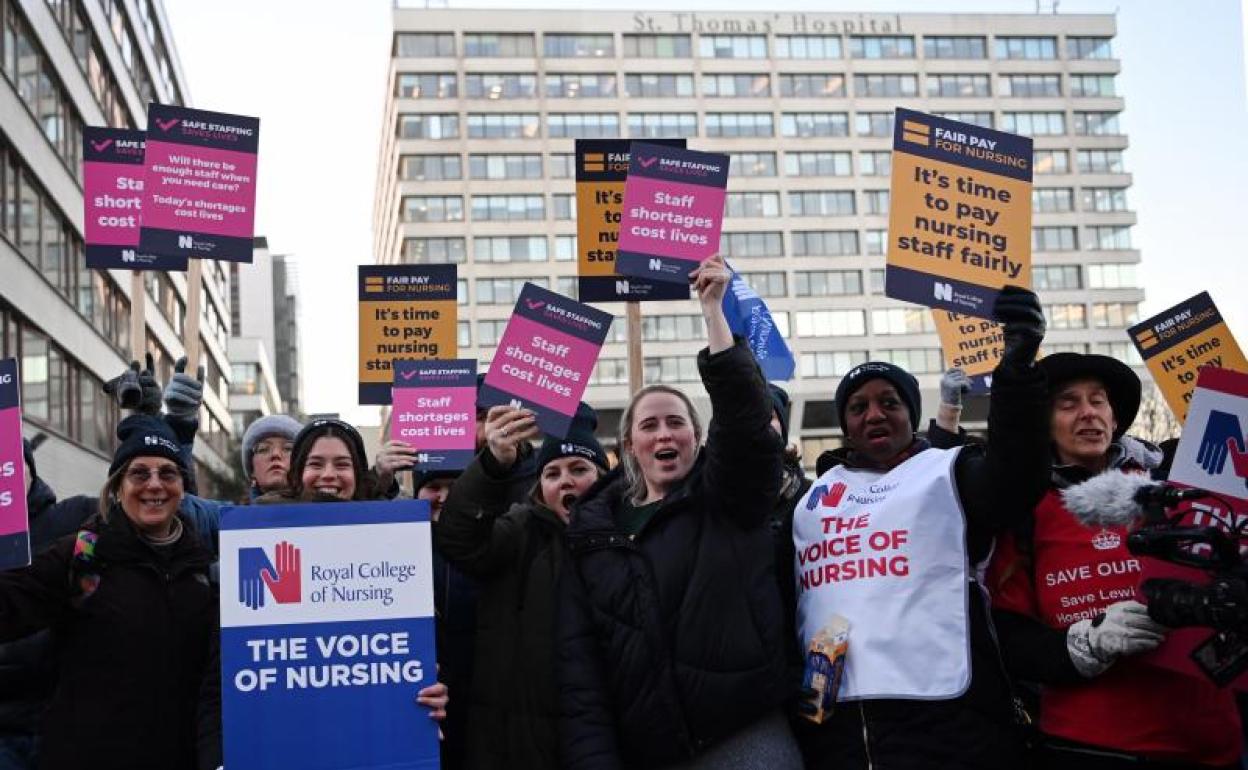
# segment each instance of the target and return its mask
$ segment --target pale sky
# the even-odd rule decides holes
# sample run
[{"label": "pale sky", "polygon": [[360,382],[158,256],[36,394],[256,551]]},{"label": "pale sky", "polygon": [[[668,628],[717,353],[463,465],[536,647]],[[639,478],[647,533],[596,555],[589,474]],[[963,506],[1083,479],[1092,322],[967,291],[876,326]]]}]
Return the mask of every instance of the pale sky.
[{"label": "pale sky", "polygon": [[[391,36],[390,0],[210,0],[164,0],[193,106],[261,117],[256,228],[274,251],[298,257],[306,411],[339,412],[361,424],[377,424],[378,409],[356,407],[356,265],[372,263],[372,211]],[[1060,0],[1062,13],[1118,13],[1118,33],[1113,49],[1123,68],[1117,84],[1127,107],[1120,121],[1131,142],[1125,164],[1134,179],[1127,201],[1139,218],[1132,240],[1141,253],[1146,316],[1209,289],[1242,345],[1248,348],[1248,311],[1243,282],[1248,280],[1241,225],[1247,214],[1248,153],[1242,144],[1248,109],[1245,85],[1244,39],[1248,25],[1237,0]],[[783,9],[815,11],[1033,13],[1036,0],[856,0],[782,0]],[[450,7],[673,9],[671,3],[556,0],[449,2]],[[758,0],[684,0],[682,9],[756,11]]]}]

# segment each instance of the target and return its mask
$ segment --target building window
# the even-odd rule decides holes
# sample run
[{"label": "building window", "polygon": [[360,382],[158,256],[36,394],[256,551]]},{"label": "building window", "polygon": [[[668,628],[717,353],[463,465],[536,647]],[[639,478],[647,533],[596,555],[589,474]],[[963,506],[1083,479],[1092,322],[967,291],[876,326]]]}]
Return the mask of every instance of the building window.
[{"label": "building window", "polygon": [[[887,251],[888,241],[887,229],[870,229],[864,231],[865,245],[865,253],[869,256],[878,256],[885,255]],[[883,271],[880,271],[882,280]]]},{"label": "building window", "polygon": [[1139,322],[1138,309],[1138,303],[1130,302],[1113,302],[1109,303],[1092,303],[1092,324],[1094,328],[1120,328],[1133,325]]},{"label": "building window", "polygon": [[703,74],[701,78],[701,92],[703,96],[725,98],[763,98],[771,95],[770,77],[767,73],[745,74]]},{"label": "building window", "polygon": [[552,179],[568,179],[574,177],[574,155],[570,153],[551,153],[548,157],[548,163],[549,173]]},{"label": "building window", "polygon": [[855,255],[859,254],[857,231],[815,230],[817,231],[795,231],[791,233],[793,256],[844,256]]},{"label": "building window", "polygon": [[395,38],[395,55],[401,58],[418,58],[451,57],[455,56],[454,33],[396,33]]},{"label": "building window", "polygon": [[913,36],[850,36],[850,57],[857,59],[890,59],[915,58],[914,40]]},{"label": "building window", "polygon": [[575,261],[577,257],[576,250],[576,236],[570,235],[559,235],[555,237],[555,260],[558,262],[568,262]]},{"label": "building window", "polygon": [[1018,59],[1045,60],[1057,58],[1056,49],[1056,37],[1007,37],[997,36],[995,40],[996,59]]},{"label": "building window", "polygon": [[1079,265],[1035,265],[1032,269],[1033,288],[1038,291],[1051,290],[1074,290],[1082,288],[1081,282],[1080,269]]},{"label": "building window", "polygon": [[594,73],[557,73],[545,75],[545,93],[548,98],[612,98],[616,96],[616,78],[614,74]]},{"label": "building window", "polygon": [[694,92],[692,75],[682,74],[626,74],[625,79],[625,95],[629,97],[656,98],[677,98],[692,97]]},{"label": "building window", "polygon": [[697,113],[629,113],[628,119],[629,138],[650,138],[693,137],[697,136]]},{"label": "building window", "polygon": [[818,351],[820,352],[802,353],[800,357],[800,375],[804,378],[842,377],[856,366],[867,361],[867,351]]},{"label": "building window", "polygon": [[1092,264],[1087,266],[1089,288],[1096,289],[1115,289],[1138,288],[1136,273],[1136,265],[1132,263],[1105,263],[1101,264]]},{"label": "building window", "polygon": [[533,33],[463,33],[464,57],[515,58],[535,57],[535,45]]},{"label": "building window", "polygon": [[822,137],[845,137],[849,135],[848,126],[848,114],[841,112],[803,112],[799,113],[782,113],[781,136],[799,138]]},{"label": "building window", "polygon": [[866,176],[891,176],[891,151],[864,151],[859,153],[859,174]]},{"label": "building window", "polygon": [[1078,150],[1077,157],[1078,168],[1081,173],[1124,173],[1123,157],[1121,150]]},{"label": "building window", "polygon": [[775,40],[775,57],[781,59],[837,59],[842,58],[841,38],[835,35],[776,35]]},{"label": "building window", "polygon": [[539,134],[539,119],[537,114],[529,113],[491,113],[487,114],[469,114],[467,118],[468,138],[537,138]]},{"label": "building window", "polygon": [[727,258],[764,257],[779,257],[784,255],[783,242],[780,232],[725,232],[721,234],[720,250],[722,255]]},{"label": "building window", "polygon": [[870,190],[862,192],[863,206],[863,213],[871,215],[887,215],[889,207],[889,190]]},{"label": "building window", "polygon": [[1066,51],[1068,59],[1098,59],[1107,60],[1113,58],[1111,47],[1111,38],[1103,37],[1081,37],[1067,36],[1066,41]]},{"label": "building window", "polygon": [[71,175],[81,181],[82,119],[61,84],[61,80],[18,7],[10,3],[0,3],[0,23],[3,27],[3,39],[0,49],[3,66],[0,70],[7,76],[44,135]]},{"label": "building window", "polygon": [[459,127],[458,116],[453,114],[406,114],[399,117],[399,137],[403,139],[422,139],[441,140],[459,138]]},{"label": "building window", "polygon": [[500,320],[481,320],[477,321],[477,338],[479,347],[495,347],[503,336],[508,320],[502,319]]},{"label": "building window", "polygon": [[924,57],[930,59],[987,59],[986,48],[986,41],[984,37],[962,36],[924,36]]},{"label": "building window", "polygon": [[463,205],[461,196],[404,196],[403,201],[404,222],[440,222],[463,221]]},{"label": "building window", "polygon": [[545,208],[543,195],[475,195],[471,197],[472,217],[473,221],[529,221],[545,219]]},{"label": "building window", "polygon": [[856,270],[825,270],[823,271],[797,271],[794,275],[794,295],[798,297],[860,295],[862,290],[861,272]]},{"label": "building window", "polygon": [[772,113],[706,113],[706,136],[711,137],[771,137],[774,133]]},{"label": "building window", "polygon": [[540,179],[542,175],[541,154],[474,154],[469,156],[469,171],[471,179],[500,180],[525,179]]},{"label": "building window", "polygon": [[1060,135],[1065,134],[1065,115],[1061,112],[1002,112],[1002,130],[1009,133],[1014,133],[1026,136],[1037,136]]},{"label": "building window", "polygon": [[624,34],[623,39],[623,49],[625,58],[679,58],[684,59],[691,57],[691,44],[689,35],[651,34]]},{"label": "building window", "polygon": [[467,279],[457,279],[457,296],[456,298],[457,306],[465,306],[469,304],[469,292]]},{"label": "building window", "polygon": [[858,112],[855,116],[855,131],[858,136],[870,136],[891,137],[893,133],[893,126],[894,112]]},{"label": "building window", "polygon": [[454,73],[398,73],[396,81],[396,95],[403,98],[417,98],[430,99],[457,98],[457,90],[456,77]]},{"label": "building window", "polygon": [[1116,95],[1114,75],[1097,75],[1081,74],[1069,76],[1070,88],[1070,97],[1112,97]]},{"label": "building window", "polygon": [[663,356],[661,357],[648,357],[644,359],[644,376],[647,384],[662,383],[701,382],[701,378],[697,369],[695,357],[689,356]]},{"label": "building window", "polygon": [[944,111],[939,111],[932,114],[948,119],[961,122],[985,128],[993,128],[994,124],[992,112],[964,111],[956,111],[952,112]]},{"label": "building window", "polygon": [[704,338],[705,333],[705,323],[700,315],[660,315],[658,316],[643,316],[642,321],[642,336],[644,341],[657,342],[679,341]]},{"label": "building window", "polygon": [[1059,304],[1044,305],[1043,309],[1049,329],[1081,329],[1086,328],[1086,309],[1083,304],[1075,303]]},{"label": "building window", "polygon": [[1130,366],[1141,366],[1145,365],[1133,343],[1124,341],[1125,342],[1098,342],[1095,346],[1095,353],[1112,357]]},{"label": "building window", "polygon": [[1064,174],[1069,173],[1068,154],[1066,150],[1035,150],[1033,157],[1033,169],[1035,174]]},{"label": "building window", "polygon": [[775,192],[731,192],[726,195],[725,217],[775,217],[780,215],[779,195]]},{"label": "building window", "polygon": [[551,194],[551,217],[556,221],[571,221],[575,220],[575,196],[571,194]]},{"label": "building window", "polygon": [[751,58],[758,59],[767,58],[767,40],[765,35],[699,35],[699,55],[703,58]]},{"label": "building window", "polygon": [[549,58],[607,58],[615,56],[614,43],[614,36],[610,34],[566,34],[544,33],[544,46],[545,56]]},{"label": "building window", "polygon": [[930,74],[926,76],[927,97],[942,97],[959,98],[982,97],[990,96],[991,92],[988,75],[978,74]]},{"label": "building window", "polygon": [[499,237],[477,237],[473,239],[473,257],[475,263],[534,262],[542,262],[548,260],[547,242],[544,236],[503,236]]},{"label": "building window", "polygon": [[1047,339],[1044,344],[1044,351],[1046,354],[1062,352],[1068,352],[1082,354],[1088,354],[1089,347],[1088,343],[1048,341]]},{"label": "building window", "polygon": [[403,250],[405,263],[412,264],[430,264],[463,263],[465,259],[465,239],[461,237],[434,237],[430,238],[405,238]]},{"label": "building window", "polygon": [[874,268],[869,270],[869,290],[872,295],[883,295],[885,292],[885,270],[881,268]]},{"label": "building window", "polygon": [[856,212],[853,190],[814,190],[812,191],[797,191],[788,193],[789,212],[791,216],[799,217],[820,216],[853,216]]},{"label": "building window", "polygon": [[553,113],[548,115],[549,137],[554,138],[615,138],[619,136],[619,121],[616,113]]},{"label": "building window", "polygon": [[899,335],[920,334],[934,332],[935,328],[931,312],[925,308],[883,308],[872,310],[872,330],[875,335]]},{"label": "building window", "polygon": [[[518,277],[514,278],[476,278],[476,303],[485,305],[494,304],[511,305],[515,303],[526,282],[534,284],[542,288],[549,288],[549,280],[545,277]],[[475,257],[475,242],[474,244],[474,259]]]},{"label": "building window", "polygon": [[471,338],[471,323],[468,321],[457,321],[457,345],[461,348],[465,348],[470,347],[472,343]]},{"label": "building window", "polygon": [[462,178],[461,160],[459,155],[408,155],[401,158],[401,178],[410,181],[428,181],[457,180]]},{"label": "building window", "polygon": [[863,310],[822,310],[818,311],[799,311],[795,313],[796,337],[821,337],[862,336],[866,334],[865,317]]},{"label": "building window", "polygon": [[904,349],[885,349],[878,351],[878,358],[896,365],[913,374],[931,374],[942,373],[944,369],[941,350],[937,348],[906,348]]},{"label": "building window", "polygon": [[1084,211],[1101,212],[1118,212],[1128,210],[1126,195],[1126,188],[1083,188],[1081,192],[1081,206]]},{"label": "building window", "polygon": [[1034,213],[1064,213],[1073,211],[1073,190],[1069,188],[1033,188],[1032,195],[1032,209]]},{"label": "building window", "polygon": [[533,74],[513,73],[466,73],[465,78],[465,97],[472,99],[520,99],[535,98],[537,94],[537,79]]},{"label": "building window", "polygon": [[1085,247],[1094,250],[1126,250],[1131,249],[1130,227],[1126,226],[1097,226],[1086,228],[1088,238]]},{"label": "building window", "polygon": [[777,176],[776,157],[775,152],[739,152],[730,154],[730,168],[732,175],[744,177],[773,177]]},{"label": "building window", "polygon": [[784,97],[805,98],[842,98],[846,96],[845,76],[838,74],[781,74],[779,78],[780,86],[780,95]]},{"label": "building window", "polygon": [[1032,251],[1071,251],[1077,249],[1077,239],[1074,227],[1032,227]]},{"label": "building window", "polygon": [[908,74],[855,74],[854,79],[854,95],[859,98],[906,97],[912,97],[917,95],[917,76]]},{"label": "building window", "polygon": [[814,151],[810,152],[786,152],[785,157],[785,163],[786,175],[797,177],[842,176],[852,176],[851,152],[843,151]]},{"label": "building window", "polygon": [[1092,135],[1096,136],[1111,135],[1117,135],[1121,134],[1118,122],[1118,114],[1113,112],[1075,112],[1073,116],[1074,124],[1074,134],[1079,135]]},{"label": "building window", "polygon": [[1003,97],[1028,98],[1061,97],[1060,76],[1055,74],[1009,74],[998,76],[998,94]]},{"label": "building window", "polygon": [[759,296],[764,298],[783,297],[787,295],[785,274],[782,270],[774,272],[746,272],[740,273],[741,277]]},{"label": "building window", "polygon": [[600,358],[596,363],[589,379],[589,385],[628,385],[628,360],[618,358]]}]

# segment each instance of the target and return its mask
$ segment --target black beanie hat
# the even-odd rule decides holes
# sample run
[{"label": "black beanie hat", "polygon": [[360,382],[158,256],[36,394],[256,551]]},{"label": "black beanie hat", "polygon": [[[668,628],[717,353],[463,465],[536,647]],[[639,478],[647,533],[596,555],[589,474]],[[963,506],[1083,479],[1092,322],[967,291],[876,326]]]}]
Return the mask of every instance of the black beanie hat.
[{"label": "black beanie hat", "polygon": [[921,399],[918,382],[915,377],[900,367],[891,363],[873,361],[856,366],[842,379],[837,388],[835,398],[838,419],[843,432],[845,428],[845,412],[849,398],[865,383],[874,379],[884,379],[893,385],[908,408],[910,423],[913,431],[917,431],[921,415]]},{"label": "black beanie hat", "polygon": [[594,435],[597,424],[597,414],[593,408],[582,402],[573,418],[566,438],[561,439],[549,435],[545,437],[537,458],[537,466],[539,474],[546,464],[557,459],[572,456],[582,457],[594,463],[604,470],[610,469],[605,451]]},{"label": "black beanie hat", "polygon": [[120,442],[109,469],[109,476],[113,475],[135,457],[159,457],[173,461],[185,475],[187,469],[181,454],[177,438],[173,431],[163,419],[145,414],[135,414],[125,418],[117,426],[117,436]]},{"label": "black beanie hat", "polygon": [[786,390],[776,384],[768,383],[774,413],[778,417],[781,427],[781,437],[784,444],[788,445],[790,421],[790,398]]},{"label": "black beanie hat", "polygon": [[431,470],[427,471],[413,471],[413,495],[418,494],[423,487],[432,482],[443,479],[455,479],[462,475],[462,470]]}]

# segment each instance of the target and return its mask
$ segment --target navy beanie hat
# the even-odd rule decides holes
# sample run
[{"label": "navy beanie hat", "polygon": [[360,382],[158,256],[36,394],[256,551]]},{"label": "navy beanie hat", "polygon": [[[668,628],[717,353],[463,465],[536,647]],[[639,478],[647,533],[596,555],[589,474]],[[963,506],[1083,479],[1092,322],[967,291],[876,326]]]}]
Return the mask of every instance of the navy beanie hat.
[{"label": "navy beanie hat", "polygon": [[598,420],[594,409],[583,402],[579,406],[566,437],[562,439],[549,435],[545,437],[537,458],[537,466],[539,473],[550,462],[564,457],[575,456],[582,457],[594,463],[604,470],[609,470],[609,464],[606,453],[594,435]]},{"label": "navy beanie hat", "polygon": [[773,410],[780,422],[781,428],[781,435],[783,443],[787,446],[789,438],[790,415],[790,398],[786,390],[776,384],[768,384]]},{"label": "navy beanie hat", "polygon": [[177,438],[172,429],[163,419],[145,414],[135,414],[125,418],[117,426],[117,436],[120,442],[109,469],[109,476],[113,475],[135,457],[159,457],[173,461],[185,475],[187,469],[181,454]]},{"label": "navy beanie hat", "polygon": [[845,412],[849,398],[865,383],[874,379],[883,379],[892,384],[908,408],[910,423],[913,431],[917,431],[921,415],[921,398],[917,379],[900,367],[888,362],[868,362],[855,367],[842,379],[837,388],[835,398],[837,413],[841,428],[845,429]]}]

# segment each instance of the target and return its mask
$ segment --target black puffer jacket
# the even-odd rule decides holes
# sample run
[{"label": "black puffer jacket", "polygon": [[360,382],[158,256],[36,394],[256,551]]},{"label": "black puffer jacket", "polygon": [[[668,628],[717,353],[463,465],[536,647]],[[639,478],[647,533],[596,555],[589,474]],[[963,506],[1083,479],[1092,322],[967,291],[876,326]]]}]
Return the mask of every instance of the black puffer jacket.
[{"label": "black puffer jacket", "polygon": [[781,441],[769,426],[771,404],[764,381],[747,347],[739,344],[712,356],[704,348],[697,361],[715,412],[706,444],[690,473],[667,494],[657,512],[634,539],[621,533],[615,519],[624,506],[627,480],[618,470],[599,482],[574,509],[567,535],[571,562],[560,583],[559,674],[565,768],[653,767],[694,757],[709,746],[778,709],[790,692],[786,678],[784,624],[774,566],[774,539],[767,521],[777,500],[781,471]]},{"label": "black puffer jacket", "polygon": [[479,591],[473,683],[469,697],[467,769],[482,770],[505,767],[532,770],[558,767],[558,697],[555,682],[555,646],[556,580],[565,559],[562,538],[565,524],[545,506],[529,503],[510,504],[512,474],[499,467],[486,448],[454,484],[434,529],[435,547],[465,573],[477,580]]},{"label": "black puffer jacket", "polygon": [[201,694],[209,664],[210,645],[217,628],[217,596],[207,577],[211,556],[185,520],[183,536],[173,545],[158,552],[137,535],[123,512],[115,506],[107,523],[96,518],[85,527],[99,533],[93,557],[84,573],[98,575],[98,586],[87,594],[80,589],[84,569],[74,558],[75,536],[66,537],[36,557],[30,567],[0,573],[0,640],[16,639],[49,627],[57,644],[58,683],[41,732],[41,770],[89,766],[101,770],[192,770],[197,767],[197,724]]}]

